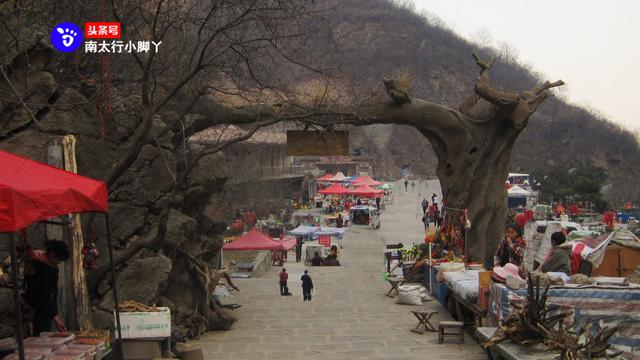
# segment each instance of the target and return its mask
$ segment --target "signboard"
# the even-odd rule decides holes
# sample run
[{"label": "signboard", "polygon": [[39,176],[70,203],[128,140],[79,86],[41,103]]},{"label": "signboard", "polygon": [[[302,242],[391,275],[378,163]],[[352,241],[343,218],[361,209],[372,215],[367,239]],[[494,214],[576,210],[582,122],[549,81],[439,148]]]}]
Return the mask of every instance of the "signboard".
[{"label": "signboard", "polygon": [[340,131],[336,130],[324,131],[309,131],[287,130],[287,156],[311,156],[334,155],[349,155],[349,146],[348,131]]}]

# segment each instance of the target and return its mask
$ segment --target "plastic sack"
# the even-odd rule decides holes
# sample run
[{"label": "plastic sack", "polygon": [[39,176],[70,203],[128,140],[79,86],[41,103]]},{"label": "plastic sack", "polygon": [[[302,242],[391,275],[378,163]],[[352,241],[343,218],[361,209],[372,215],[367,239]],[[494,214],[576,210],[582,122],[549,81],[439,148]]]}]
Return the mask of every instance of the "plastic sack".
[{"label": "plastic sack", "polygon": [[422,305],[422,294],[420,285],[406,285],[398,287],[399,291],[398,299],[397,299],[396,303],[399,304],[418,305]]}]

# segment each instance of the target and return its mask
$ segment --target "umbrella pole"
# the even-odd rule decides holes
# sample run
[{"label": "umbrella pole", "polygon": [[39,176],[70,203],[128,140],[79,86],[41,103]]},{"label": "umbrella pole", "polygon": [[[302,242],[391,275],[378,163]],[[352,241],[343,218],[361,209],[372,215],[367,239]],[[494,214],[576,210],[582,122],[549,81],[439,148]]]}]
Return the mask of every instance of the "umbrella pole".
[{"label": "umbrella pole", "polygon": [[22,313],[18,282],[18,270],[16,250],[16,245],[15,238],[12,231],[9,235],[11,242],[11,248],[10,250],[12,262],[12,273],[13,291],[16,316],[16,320],[17,332],[16,337],[18,341],[19,359],[21,360],[25,359],[23,338],[23,334]]},{"label": "umbrella pole", "polygon": [[105,223],[108,246],[109,257],[110,269],[112,280],[112,289],[116,322],[117,328],[117,337],[119,358],[122,359],[124,358],[123,354],[123,350],[120,318],[118,298],[117,297],[117,293],[115,271],[113,260],[113,254],[111,233],[109,225],[109,220],[108,215],[106,212],[104,215],[105,219]]}]

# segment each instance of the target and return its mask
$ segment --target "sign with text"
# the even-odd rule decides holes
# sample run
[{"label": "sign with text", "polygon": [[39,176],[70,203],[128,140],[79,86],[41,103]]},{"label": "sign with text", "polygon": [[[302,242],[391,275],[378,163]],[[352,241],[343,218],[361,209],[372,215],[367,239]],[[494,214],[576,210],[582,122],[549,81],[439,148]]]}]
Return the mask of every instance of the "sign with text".
[{"label": "sign with text", "polygon": [[121,24],[118,22],[85,22],[85,33],[84,35],[85,39],[99,39],[103,38],[112,39],[119,39],[121,36]]},{"label": "sign with text", "polygon": [[311,156],[334,155],[349,155],[349,144],[348,131],[340,131],[336,130],[326,131],[311,131],[289,130],[287,133],[287,156]]}]

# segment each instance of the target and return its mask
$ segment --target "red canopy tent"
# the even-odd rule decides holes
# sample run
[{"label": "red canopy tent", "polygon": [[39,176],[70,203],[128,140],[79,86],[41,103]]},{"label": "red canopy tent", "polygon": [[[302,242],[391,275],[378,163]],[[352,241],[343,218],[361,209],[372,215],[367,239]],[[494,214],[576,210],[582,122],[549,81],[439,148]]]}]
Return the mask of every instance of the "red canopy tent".
[{"label": "red canopy tent", "polygon": [[382,182],[377,181],[368,176],[360,176],[360,177],[353,181],[352,183],[357,186],[361,185],[378,186],[382,184]]},{"label": "red canopy tent", "polygon": [[328,173],[324,175],[317,179],[317,181],[328,181],[334,177],[336,175]]},{"label": "red canopy tent", "polygon": [[383,192],[382,190],[376,189],[371,188],[369,185],[361,185],[363,186],[359,186],[354,190],[351,193],[357,196],[372,197],[378,197],[382,196]]},{"label": "red canopy tent", "polygon": [[[21,309],[18,286],[16,244],[13,232],[25,228],[31,224],[71,213],[84,212],[100,212],[105,214],[112,278],[115,279],[112,258],[111,240],[108,222],[108,195],[106,183],[76,174],[0,150],[0,219],[0,233],[8,233],[12,243],[11,249],[14,297],[16,312],[17,333],[20,359],[24,359],[23,334],[22,328]],[[119,314],[116,287],[114,282],[113,291],[119,339],[121,339]]]},{"label": "red canopy tent", "polygon": [[289,243],[285,241],[277,241],[254,228],[234,241],[223,245],[223,250],[230,251],[266,250],[286,250],[285,245],[289,245]]},{"label": "red canopy tent", "polygon": [[0,198],[0,232],[14,232],[36,222],[71,213],[82,212],[108,212],[107,186],[104,182],[95,180],[72,173],[44,164],[23,158],[7,152],[0,151]]},{"label": "red canopy tent", "polygon": [[346,188],[341,185],[336,183],[330,186],[329,187],[319,191],[318,193],[325,195],[342,195],[351,194],[353,190]]}]

